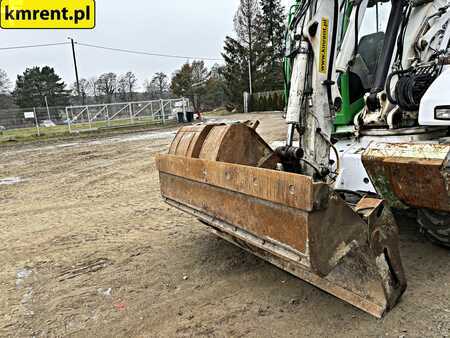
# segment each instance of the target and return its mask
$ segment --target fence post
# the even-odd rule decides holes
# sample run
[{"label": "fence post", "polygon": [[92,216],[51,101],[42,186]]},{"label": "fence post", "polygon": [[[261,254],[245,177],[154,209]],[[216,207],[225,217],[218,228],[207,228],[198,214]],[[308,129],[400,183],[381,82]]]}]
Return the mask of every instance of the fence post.
[{"label": "fence post", "polygon": [[249,113],[251,108],[250,109],[251,94],[247,93],[249,92],[245,92],[243,93],[244,107],[244,113]]},{"label": "fence post", "polygon": [[129,103],[129,110],[131,123],[135,122],[134,121],[132,106],[132,103]]},{"label": "fence post", "polygon": [[71,126],[71,121],[68,111],[68,107],[65,107],[66,115],[67,119],[66,120],[68,125],[69,133],[72,133]]},{"label": "fence post", "polygon": [[36,108],[35,107],[33,108],[34,112],[35,122],[37,130],[37,136],[40,137],[40,131],[39,124],[36,111]]},{"label": "fence post", "polygon": [[106,103],[105,105],[107,118],[107,126],[109,127],[111,126],[109,112],[109,107]]},{"label": "fence post", "polygon": [[162,98],[160,101],[161,109],[162,119],[162,123],[164,126],[165,122],[165,117],[164,106],[164,102]]},{"label": "fence post", "polygon": [[89,107],[87,106],[86,105],[88,118],[89,124],[89,128],[92,129],[92,124],[90,114]]}]

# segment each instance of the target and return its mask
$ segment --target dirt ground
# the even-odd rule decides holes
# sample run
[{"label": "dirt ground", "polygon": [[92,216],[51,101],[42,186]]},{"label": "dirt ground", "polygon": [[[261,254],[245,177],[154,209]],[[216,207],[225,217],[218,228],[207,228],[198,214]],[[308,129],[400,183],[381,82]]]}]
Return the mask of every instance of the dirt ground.
[{"label": "dirt ground", "polygon": [[[65,144],[58,143],[0,148],[0,337],[171,337],[182,336],[241,337],[309,336],[370,337],[450,337],[450,251],[434,246],[423,239],[411,221],[405,220],[401,232],[401,246],[409,287],[400,304],[384,319],[378,320],[210,234],[203,225],[161,202],[154,160],[155,153],[165,152],[174,135],[174,130]],[[270,141],[284,138],[283,122],[278,114],[261,114],[256,117],[262,121],[260,132]],[[256,116],[237,116],[246,119]]]}]

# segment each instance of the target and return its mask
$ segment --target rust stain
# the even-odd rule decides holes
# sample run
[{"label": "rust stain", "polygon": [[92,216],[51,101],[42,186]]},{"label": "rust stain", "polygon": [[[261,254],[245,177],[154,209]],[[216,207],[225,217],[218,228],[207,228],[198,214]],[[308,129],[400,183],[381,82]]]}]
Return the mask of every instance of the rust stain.
[{"label": "rust stain", "polygon": [[419,208],[425,208],[442,211],[450,211],[449,188],[444,168],[446,159],[450,151],[450,145],[430,144],[377,144],[370,147],[363,155],[363,163],[379,193],[392,205],[396,206],[396,199],[409,206]]},{"label": "rust stain", "polygon": [[231,125],[216,126],[210,132],[203,145],[199,158],[207,160],[231,163],[253,166],[257,166],[261,159],[266,157],[273,153],[269,145],[259,136],[255,130],[243,124],[235,124]]},{"label": "rust stain", "polygon": [[311,211],[321,207],[326,203],[319,203],[317,202],[328,198],[328,191],[327,186],[323,183],[313,183],[312,179],[306,176],[234,164],[196,159],[190,159],[182,157],[169,155],[160,155],[155,158],[160,172],[219,187],[250,196],[285,205],[307,211]]},{"label": "rust stain", "polygon": [[207,214],[258,235],[262,238],[271,238],[304,253],[306,252],[307,229],[308,216],[307,212],[273,203],[267,202],[217,187],[208,186],[203,183],[196,182],[165,174],[161,174],[161,189],[165,197],[189,206],[203,210]]},{"label": "rust stain", "polygon": [[174,140],[171,145],[169,150],[169,154],[192,158],[198,158],[203,145],[206,139],[210,132],[216,125],[212,124],[211,125],[193,126],[189,126],[181,128],[178,132]]}]

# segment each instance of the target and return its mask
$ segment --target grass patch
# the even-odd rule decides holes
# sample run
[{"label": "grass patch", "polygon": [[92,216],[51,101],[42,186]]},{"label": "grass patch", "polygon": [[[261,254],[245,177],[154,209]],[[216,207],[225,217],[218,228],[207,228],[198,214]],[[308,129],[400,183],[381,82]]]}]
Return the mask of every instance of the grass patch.
[{"label": "grass patch", "polygon": [[0,133],[0,145],[15,142],[25,143],[58,139],[67,139],[89,137],[99,135],[103,135],[107,136],[111,135],[165,128],[176,126],[176,122],[171,120],[162,125],[160,120],[148,119],[137,119],[133,121],[127,120],[116,120],[109,123],[105,121],[100,121],[89,123],[72,124],[70,132],[68,125],[59,125],[52,127],[45,128],[41,127],[39,137],[35,127],[31,128],[25,128],[9,130]]}]

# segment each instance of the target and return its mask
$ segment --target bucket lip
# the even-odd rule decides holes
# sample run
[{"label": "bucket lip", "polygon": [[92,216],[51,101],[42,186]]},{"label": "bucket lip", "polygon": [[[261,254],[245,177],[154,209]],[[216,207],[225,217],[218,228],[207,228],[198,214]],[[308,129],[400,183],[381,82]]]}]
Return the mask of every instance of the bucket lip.
[{"label": "bucket lip", "polygon": [[443,162],[450,159],[450,144],[426,143],[382,143],[374,142],[363,152],[363,158],[382,158],[386,160],[400,161],[402,160],[439,161]]},{"label": "bucket lip", "polygon": [[[242,236],[247,232],[233,225],[206,214],[201,210],[185,206],[177,201],[165,198],[165,202],[169,205],[194,216],[202,223],[206,225],[209,231],[227,241],[249,252],[274,265],[300,279],[336,297],[377,318],[382,318],[389,310],[389,294],[382,292],[375,292],[372,297],[366,297],[359,292],[339,282],[339,278],[332,272],[329,277],[320,276],[313,271],[308,259],[309,253],[309,248],[306,256],[299,252],[285,246],[279,247],[279,243],[276,243],[249,233],[250,236]],[[379,290],[383,289],[383,283],[381,279],[377,280]],[[349,267],[353,267],[353,264],[344,263]],[[403,292],[402,292],[395,299],[396,302]],[[367,291],[374,289],[372,285]],[[404,290],[406,285],[400,287]]]}]

